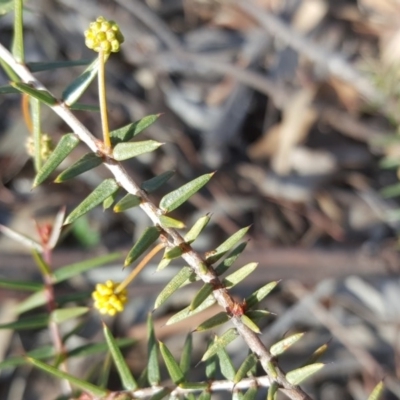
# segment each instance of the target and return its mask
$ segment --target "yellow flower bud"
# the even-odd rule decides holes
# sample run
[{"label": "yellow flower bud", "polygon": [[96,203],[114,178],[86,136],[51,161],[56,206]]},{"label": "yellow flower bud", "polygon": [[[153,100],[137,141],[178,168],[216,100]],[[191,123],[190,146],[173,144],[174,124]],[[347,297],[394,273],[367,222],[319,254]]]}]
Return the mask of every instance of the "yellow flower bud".
[{"label": "yellow flower bud", "polygon": [[107,314],[113,317],[117,312],[122,312],[127,301],[127,293],[126,289],[122,290],[117,293],[116,290],[119,284],[109,280],[102,284],[100,283],[96,285],[96,290],[92,293],[92,297],[94,300],[94,307],[98,309],[101,314]]},{"label": "yellow flower bud", "polygon": [[[54,146],[51,138],[48,134],[44,133],[41,136],[41,145],[40,149],[41,153],[41,157],[42,161],[46,161],[49,156],[52,152],[54,148]],[[35,149],[33,137],[29,136],[26,141],[25,145],[27,153],[32,157],[34,157],[35,153]]]},{"label": "yellow flower bud", "polygon": [[123,44],[124,38],[118,26],[115,22],[111,20],[109,21],[104,19],[104,17],[98,17],[96,21],[89,24],[89,29],[84,32],[85,38],[85,42],[86,46],[98,53],[101,49],[104,53],[108,54],[112,52],[118,52],[120,48],[121,42]]}]

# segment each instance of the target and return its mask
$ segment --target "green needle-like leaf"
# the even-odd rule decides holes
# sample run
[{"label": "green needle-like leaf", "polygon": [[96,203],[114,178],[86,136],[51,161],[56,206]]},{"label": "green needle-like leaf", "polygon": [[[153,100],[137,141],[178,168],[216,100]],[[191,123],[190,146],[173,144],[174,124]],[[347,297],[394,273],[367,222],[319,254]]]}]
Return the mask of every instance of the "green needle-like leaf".
[{"label": "green needle-like leaf", "polygon": [[238,334],[235,328],[232,328],[227,331],[221,336],[214,339],[214,341],[203,356],[202,361],[206,360],[210,357],[217,353],[222,349],[223,349],[230,343],[238,337]]},{"label": "green needle-like leaf", "polygon": [[92,61],[88,59],[82,59],[80,60],[71,60],[61,61],[39,62],[31,62],[27,63],[27,66],[31,72],[38,72],[58,69],[61,68],[68,68],[76,66],[81,66],[89,64]]},{"label": "green needle-like leaf", "polygon": [[184,237],[185,242],[190,244],[194,242],[210,221],[211,217],[209,214],[206,215],[198,219],[189,231],[188,231]]},{"label": "green needle-like leaf", "polygon": [[162,389],[151,397],[150,400],[161,400],[165,398],[171,393],[172,389],[168,388],[164,388]]},{"label": "green needle-like leaf", "polygon": [[21,281],[4,279],[0,279],[0,288],[11,289],[9,290],[29,291],[36,292],[43,289],[44,285],[41,283],[25,281]]},{"label": "green needle-like leaf", "polygon": [[2,0],[0,3],[0,16],[12,11],[13,11],[14,7],[14,0]]},{"label": "green needle-like leaf", "polygon": [[26,356],[42,360],[47,359],[54,357],[55,353],[54,346],[50,345],[39,347],[29,352],[24,356],[9,357],[5,360],[0,363],[0,370],[8,368],[16,367],[21,365],[26,364]]},{"label": "green needle-like leaf", "polygon": [[225,259],[220,263],[218,265],[215,269],[215,273],[219,276],[226,272],[234,263],[247,246],[247,242],[242,242],[244,243],[241,243],[233,249]]},{"label": "green needle-like leaf", "polygon": [[200,190],[203,186],[207,184],[214,174],[215,173],[209,173],[201,176],[191,181],[172,192],[169,193],[162,198],[159,205],[162,210],[167,213],[172,211],[188,200],[190,197]]},{"label": "green needle-like leaf", "polygon": [[150,115],[146,116],[140,120],[118,129],[110,132],[110,136],[112,144],[115,145],[122,142],[127,142],[151,125],[158,119],[161,114],[154,115]]},{"label": "green needle-like leaf", "polygon": [[73,308],[58,309],[54,310],[51,314],[50,316],[50,320],[58,324],[85,314],[89,311],[89,307],[71,307]]},{"label": "green needle-like leaf", "polygon": [[384,157],[379,163],[379,167],[383,169],[392,169],[398,167],[400,164],[400,159],[397,157]]},{"label": "green needle-like leaf", "polygon": [[380,381],[375,387],[368,398],[368,400],[379,400],[384,390],[384,385],[383,381]]},{"label": "green needle-like leaf", "polygon": [[166,249],[165,253],[163,258],[170,260],[172,260],[180,257],[183,253],[183,251],[181,247],[177,246],[170,249]]},{"label": "green needle-like leaf", "polygon": [[277,400],[277,395],[279,387],[277,383],[276,382],[272,382],[270,387],[269,387],[267,396],[267,400]]},{"label": "green needle-like leaf", "polygon": [[105,180],[98,186],[93,190],[91,194],[78,205],[69,215],[65,220],[64,225],[69,224],[73,222],[81,216],[85,214],[101,203],[120,188],[117,183],[114,179],[110,178]]},{"label": "green needle-like leaf", "polygon": [[257,363],[258,361],[257,357],[254,353],[250,353],[246,358],[241,365],[235,375],[233,381],[235,384],[239,382],[247,376],[248,374]]},{"label": "green needle-like leaf", "polygon": [[171,249],[165,248],[163,257],[159,263],[157,267],[157,271],[160,271],[167,267],[174,258],[177,258],[181,256],[183,252],[181,248],[177,246]]},{"label": "green needle-like leaf", "polygon": [[122,253],[115,252],[86,260],[76,263],[65,266],[55,270],[53,273],[53,278],[55,283],[59,283],[75,276],[80,275],[89,270],[112,262],[118,260],[122,257]]},{"label": "green needle-like leaf", "polygon": [[144,181],[141,185],[141,189],[147,192],[147,193],[151,193],[155,191],[161,187],[173,176],[175,172],[173,171],[167,171],[163,173],[148,180]]},{"label": "green needle-like leaf", "polygon": [[230,288],[241,282],[243,280],[257,268],[258,264],[259,263],[249,263],[233,273],[229,275],[225,278],[223,279],[223,283],[225,287]]},{"label": "green needle-like leaf", "polygon": [[142,255],[146,250],[148,250],[151,245],[159,238],[160,232],[159,228],[153,226],[146,229],[138,240],[129,252],[125,260],[124,265],[125,267],[129,265]]},{"label": "green needle-like leaf", "polygon": [[138,386],[130,371],[118,346],[117,343],[108,327],[103,323],[103,331],[112,357],[116,367],[122,383],[123,387],[127,390],[135,390]]},{"label": "green needle-like leaf", "polygon": [[137,206],[141,204],[142,199],[138,196],[128,193],[114,206],[113,211],[117,213],[125,211],[129,209]]},{"label": "green needle-like leaf", "polygon": [[213,291],[214,287],[210,284],[206,283],[202,287],[197,293],[192,300],[189,306],[190,309],[193,310],[200,306],[208,297]]},{"label": "green needle-like leaf", "polygon": [[217,261],[229,251],[245,236],[248,231],[250,227],[246,227],[241,229],[235,233],[213,251],[208,254],[206,258],[206,259],[209,264],[213,264]]},{"label": "green needle-like leaf", "polygon": [[303,366],[315,363],[323,356],[328,349],[329,345],[329,343],[325,343],[316,349],[311,355],[304,363],[302,366]]},{"label": "green needle-like leaf", "polygon": [[2,85],[4,86],[0,86],[0,94],[11,94],[20,93],[20,91],[19,91],[10,85]]},{"label": "green needle-like leaf", "polygon": [[216,327],[221,325],[229,321],[229,317],[227,313],[224,311],[222,311],[208,319],[199,325],[195,330],[196,332],[200,332],[215,328]]},{"label": "green needle-like leaf", "polygon": [[397,184],[390,185],[381,190],[381,193],[384,198],[391,198],[396,197],[400,195],[400,183],[395,183]]},{"label": "green needle-like leaf", "polygon": [[116,191],[108,197],[103,201],[103,210],[105,210],[111,207],[115,201],[118,195],[118,191]]},{"label": "green needle-like leaf", "polygon": [[153,140],[146,140],[146,141],[122,143],[118,143],[113,150],[113,158],[118,161],[122,161],[147,153],[154,151],[164,144]]},{"label": "green needle-like leaf", "polygon": [[17,232],[10,228],[0,224],[0,232],[11,239],[16,241],[28,248],[32,250],[37,250],[35,251],[42,252],[43,250],[43,246],[34,240],[27,236],[18,232]]},{"label": "green needle-like leaf", "polygon": [[[75,357],[87,357],[87,356],[105,352],[108,351],[109,347],[107,342],[101,342],[97,343],[93,343],[80,346],[68,351],[68,358]],[[120,348],[131,346],[137,341],[132,338],[120,338],[115,340],[116,345]]]},{"label": "green needle-like leaf", "polygon": [[243,397],[243,400],[255,400],[258,390],[258,388],[253,386],[248,389]]},{"label": "green needle-like leaf", "polygon": [[[214,355],[206,360],[205,372],[208,379],[210,380],[214,380],[217,372],[217,357]],[[208,345],[207,350],[211,347],[212,343],[213,342],[209,342]]]},{"label": "green needle-like leaf", "polygon": [[198,400],[211,400],[211,393],[208,391],[206,390],[202,392],[198,398]]},{"label": "green needle-like leaf", "polygon": [[57,177],[54,182],[59,183],[64,182],[69,179],[73,178],[85,172],[95,168],[101,164],[103,160],[102,158],[98,156],[94,153],[88,153],[81,158],[76,162],[61,173]]},{"label": "green needle-like leaf", "polygon": [[262,333],[257,325],[248,315],[245,314],[241,316],[241,320],[243,323],[245,325],[254,332],[258,334]]},{"label": "green needle-like leaf", "polygon": [[104,360],[101,366],[100,370],[97,374],[96,378],[97,387],[98,385],[101,389],[106,388],[109,381],[111,371],[112,361],[111,354],[108,352],[105,356]]},{"label": "green needle-like leaf", "polygon": [[50,267],[45,261],[43,258],[43,257],[38,251],[34,250],[32,250],[32,256],[40,271],[43,276],[49,276],[51,275],[51,271]]},{"label": "green needle-like leaf", "polygon": [[204,310],[212,305],[217,301],[215,299],[211,294],[201,305],[194,310],[190,310],[189,306],[185,308],[174,315],[167,321],[166,325],[171,325],[175,323],[179,322],[183,320]]},{"label": "green needle-like leaf", "polygon": [[21,92],[29,95],[50,106],[52,106],[56,104],[57,103],[57,99],[52,96],[49,92],[42,90],[40,90],[36,89],[29,85],[25,83],[19,82],[12,82],[9,84]]},{"label": "green needle-like leaf", "polygon": [[67,106],[70,106],[76,102],[86,90],[87,88],[96,76],[98,71],[99,65],[99,59],[95,58],[92,62],[79,77],[74,80],[64,91],[62,94],[62,98],[64,102]]},{"label": "green needle-like leaf", "polygon": [[277,356],[283,353],[298,341],[304,336],[304,333],[298,333],[293,335],[292,335],[278,342],[271,346],[270,351],[273,356]]},{"label": "green needle-like leaf", "polygon": [[23,0],[14,0],[14,31],[12,45],[12,53],[15,59],[20,63],[24,63],[24,39],[23,34],[24,30],[23,21]]},{"label": "green needle-like leaf", "polygon": [[41,290],[41,291],[36,292],[29,296],[24,300],[17,305],[16,309],[17,314],[21,314],[28,311],[45,304],[47,300],[45,290]]},{"label": "green needle-like leaf", "polygon": [[269,311],[265,310],[248,310],[250,311],[246,311],[245,315],[246,315],[253,321],[257,321],[262,319],[271,315],[271,314]]},{"label": "green needle-like leaf", "polygon": [[27,361],[36,367],[43,371],[48,373],[53,376],[60,379],[65,379],[73,385],[86,392],[96,397],[103,397],[107,395],[107,390],[98,387],[88,382],[82,380],[60,370],[52,366],[46,364],[38,360],[31,358],[27,358]]},{"label": "green needle-like leaf", "polygon": [[79,143],[79,139],[75,135],[71,133],[72,134],[66,134],[62,137],[54,150],[41,168],[37,174],[33,183],[33,187],[36,187],[42,183],[61,163],[72,151]]},{"label": "green needle-like leaf", "polygon": [[147,320],[148,351],[147,375],[149,384],[152,386],[158,385],[160,382],[160,374],[158,358],[158,348],[155,337],[153,321],[151,313],[149,313]]},{"label": "green needle-like leaf", "polygon": [[262,287],[246,298],[246,304],[248,309],[249,309],[257,305],[262,300],[276,287],[279,282],[280,281],[274,281],[269,283]]},{"label": "green needle-like leaf", "polygon": [[316,373],[317,372],[324,367],[324,363],[316,363],[314,364],[308,365],[291,371],[286,374],[286,378],[289,383],[293,385],[298,385],[305,380]]},{"label": "green needle-like leaf", "polygon": [[236,374],[235,371],[232,361],[229,356],[225,348],[220,348],[217,353],[218,358],[221,372],[224,377],[229,380],[232,381],[234,380]]},{"label": "green needle-like leaf", "polygon": [[173,218],[163,215],[162,215],[159,217],[162,227],[165,228],[181,229],[185,228],[185,224],[183,222]]},{"label": "green needle-like leaf", "polygon": [[180,367],[174,358],[172,354],[165,344],[159,341],[159,345],[160,351],[166,366],[169,374],[173,382],[178,385],[184,381],[184,375]]},{"label": "green needle-like leaf", "polygon": [[[0,59],[0,65],[6,74],[10,81],[16,82],[20,82],[21,80],[17,73],[1,58]],[[18,89],[17,92],[19,92]]]},{"label": "green needle-like leaf", "polygon": [[13,322],[0,324],[0,329],[12,329],[17,331],[20,330],[32,329],[41,328],[47,326],[49,319],[49,314],[40,314],[38,315],[26,317],[23,317],[18,320]]},{"label": "green needle-like leaf", "polygon": [[183,267],[171,280],[164,288],[160,293],[155,301],[154,309],[156,309],[162,305],[169,297],[179,289],[182,285],[191,275],[192,271],[190,267]]},{"label": "green needle-like leaf", "polygon": [[186,338],[185,342],[181,356],[180,363],[180,368],[185,378],[186,378],[190,368],[191,363],[192,351],[193,344],[192,341],[192,334],[188,334]]}]

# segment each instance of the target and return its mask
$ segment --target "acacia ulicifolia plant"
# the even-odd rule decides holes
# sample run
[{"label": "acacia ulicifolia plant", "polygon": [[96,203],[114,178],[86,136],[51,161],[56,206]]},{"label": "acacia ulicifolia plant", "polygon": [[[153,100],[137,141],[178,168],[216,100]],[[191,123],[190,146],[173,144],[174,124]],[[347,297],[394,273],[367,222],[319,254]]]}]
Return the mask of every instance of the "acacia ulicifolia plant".
[{"label": "acacia ulicifolia plant", "polygon": [[[120,162],[155,150],[163,144],[152,140],[131,141],[140,133],[158,119],[159,115],[151,115],[114,131],[108,130],[104,67],[111,52],[119,51],[123,36],[115,22],[100,17],[91,24],[85,34],[87,46],[98,52],[98,57],[81,76],[69,85],[59,100],[33,76],[32,67],[0,44],[0,59],[11,80],[10,87],[35,101],[48,105],[74,132],[65,134],[48,157],[40,162],[33,186],[39,186],[55,171],[80,142],[84,142],[91,151],[58,175],[54,182],[64,182],[102,164],[110,171],[112,177],[105,180],[66,217],[64,225],[70,224],[103,202],[110,206],[115,202],[117,191],[124,190],[127,194],[114,205],[113,212],[121,212],[132,207],[140,207],[150,218],[152,223],[137,240],[125,258],[124,267],[129,266],[143,256],[142,260],[121,284],[110,280],[98,284],[93,292],[94,306],[100,313],[112,316],[123,311],[128,300],[126,288],[157,252],[165,250],[158,269],[166,268],[175,259],[182,257],[188,265],[181,269],[158,295],[154,305],[154,310],[165,303],[171,295],[182,287],[200,280],[203,284],[188,306],[169,319],[168,324],[178,322],[217,303],[221,306],[221,311],[198,326],[195,331],[207,331],[227,323],[234,325],[220,336],[215,336],[200,360],[205,363],[205,380],[201,382],[189,382],[188,375],[192,361],[191,334],[187,338],[179,364],[163,342],[157,343],[151,317],[148,322],[148,352],[147,369],[139,380],[133,376],[119,349],[125,343],[114,339],[108,327],[104,325],[106,344],[115,363],[123,388],[119,391],[109,391],[101,385],[97,386],[70,373],[67,368],[59,368],[59,363],[46,363],[42,361],[62,356],[56,352],[27,358],[27,362],[67,382],[80,391],[82,399],[113,398],[193,398],[194,393],[200,393],[200,399],[209,399],[214,391],[230,390],[233,398],[240,398],[244,389],[246,398],[253,398],[260,387],[268,389],[267,399],[275,399],[279,389],[291,399],[311,399],[298,385],[324,366],[313,359],[312,363],[286,373],[280,367],[278,357],[300,339],[302,334],[292,335],[268,348],[260,341],[258,322],[270,314],[259,306],[260,302],[272,291],[278,282],[266,283],[242,302],[234,301],[229,289],[241,282],[256,269],[257,263],[250,263],[222,278],[247,246],[242,241],[249,228],[243,228],[203,256],[193,250],[192,245],[211,219],[209,215],[202,217],[184,234],[180,233],[185,224],[167,215],[185,202],[212,178],[213,173],[203,175],[165,195],[157,206],[151,199],[151,193],[160,188],[174,173],[168,171],[140,184],[133,181]],[[72,113],[73,108],[86,108],[76,102],[97,73],[98,77],[100,109],[103,133],[103,141],[96,138]],[[235,369],[225,347],[240,335],[249,348],[250,353],[239,369]],[[102,263],[103,259],[62,268],[49,274],[53,285]],[[50,320],[59,325],[65,320],[78,317],[88,311],[87,307],[60,308],[51,311]],[[160,351],[172,384],[162,384],[158,355]],[[32,309],[45,303],[37,300],[33,305],[27,300],[21,309]],[[70,355],[63,350],[62,358],[64,365]],[[16,36],[20,37],[21,23],[16,23]],[[39,111],[32,108],[34,121],[38,119]],[[224,380],[214,379],[218,369]],[[5,326],[17,329],[18,325],[5,324]],[[40,140],[40,135],[34,135],[34,140]],[[316,355],[322,353],[321,349],[316,351]]]}]

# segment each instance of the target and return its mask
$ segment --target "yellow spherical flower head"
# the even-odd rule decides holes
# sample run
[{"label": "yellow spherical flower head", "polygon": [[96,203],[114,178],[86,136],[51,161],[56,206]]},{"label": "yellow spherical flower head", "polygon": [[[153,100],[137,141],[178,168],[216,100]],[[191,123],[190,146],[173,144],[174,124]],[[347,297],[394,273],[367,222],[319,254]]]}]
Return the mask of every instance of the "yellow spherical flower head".
[{"label": "yellow spherical flower head", "polygon": [[85,38],[85,42],[86,46],[93,50],[97,52],[104,51],[104,53],[108,54],[112,52],[118,52],[120,48],[120,44],[124,42],[124,37],[121,32],[117,23],[111,20],[107,21],[104,17],[100,16],[96,20],[95,22],[90,22],[89,29],[84,32]]},{"label": "yellow spherical flower head", "polygon": [[122,312],[127,301],[127,293],[126,288],[116,293],[116,290],[119,284],[109,280],[102,284],[100,283],[96,285],[96,290],[92,293],[92,297],[94,300],[94,307],[98,309],[101,314],[107,314],[113,316],[117,313]]}]

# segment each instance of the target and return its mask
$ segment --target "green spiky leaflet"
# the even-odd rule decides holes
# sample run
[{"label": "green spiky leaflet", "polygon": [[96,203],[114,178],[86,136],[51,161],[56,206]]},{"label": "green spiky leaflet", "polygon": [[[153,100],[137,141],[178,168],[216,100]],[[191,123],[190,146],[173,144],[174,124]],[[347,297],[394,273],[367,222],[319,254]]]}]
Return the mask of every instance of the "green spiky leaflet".
[{"label": "green spiky leaflet", "polygon": [[71,223],[81,216],[85,214],[101,203],[119,189],[119,186],[115,180],[111,178],[105,180],[93,190],[91,194],[85,199],[69,214],[64,223],[66,225]]}]

